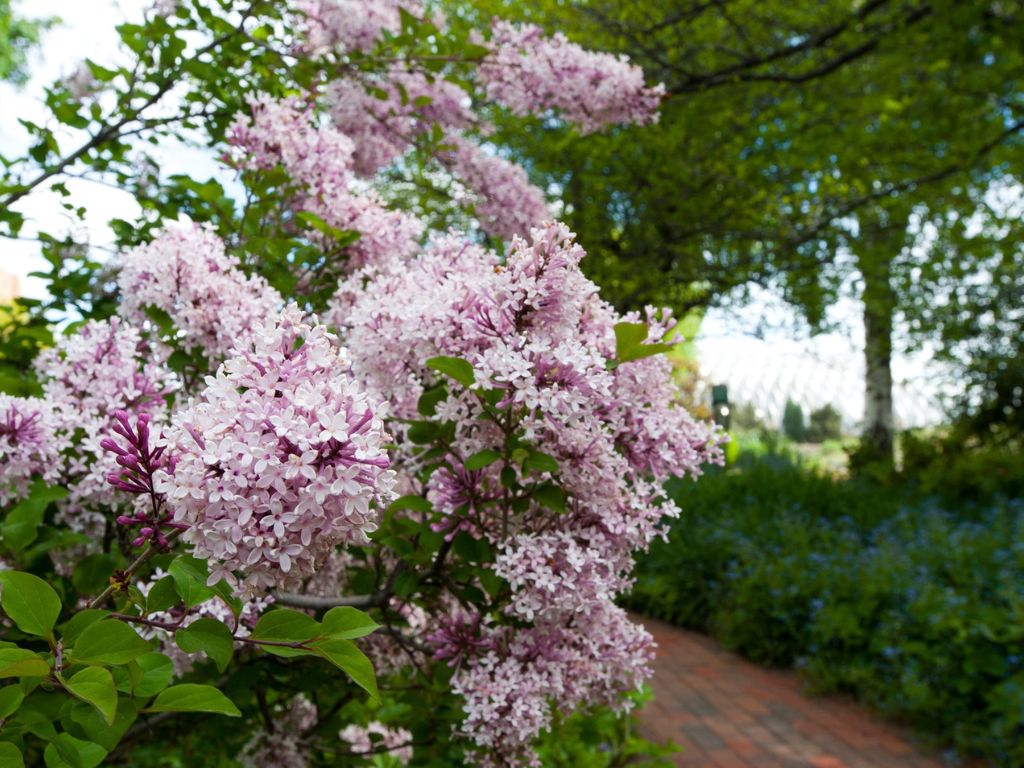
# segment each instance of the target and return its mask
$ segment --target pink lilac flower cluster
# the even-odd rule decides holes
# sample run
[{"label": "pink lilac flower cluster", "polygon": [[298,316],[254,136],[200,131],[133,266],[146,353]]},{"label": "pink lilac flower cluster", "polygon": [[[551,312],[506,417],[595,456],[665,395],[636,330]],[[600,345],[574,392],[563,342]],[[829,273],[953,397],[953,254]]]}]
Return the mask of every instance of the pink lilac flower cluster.
[{"label": "pink lilac flower cluster", "polygon": [[65,451],[59,466],[60,476],[71,492],[62,505],[63,518],[76,531],[89,531],[100,521],[94,510],[118,504],[117,490],[106,481],[109,475],[120,471],[115,454],[105,450],[102,444],[112,430],[117,412],[122,411],[146,417],[158,425],[166,419],[167,410],[166,397],[178,387],[175,377],[158,359],[154,349],[143,338],[138,329],[116,317],[106,321],[90,321],[73,333],[58,340],[55,346],[42,352],[36,360],[36,369],[43,383],[44,398],[53,410],[53,433],[58,443],[70,445],[75,450]]},{"label": "pink lilac flower cluster", "polygon": [[243,768],[306,768],[310,763],[310,748],[305,741],[305,736],[316,727],[318,720],[318,710],[315,704],[299,693],[285,706],[276,706],[273,715],[273,732],[260,727],[248,740],[239,756],[239,761]]},{"label": "pink lilac flower cluster", "polygon": [[23,497],[31,484],[33,475],[51,483],[57,478],[62,444],[55,435],[53,409],[48,401],[38,398],[22,398],[0,393],[0,505],[5,505],[14,499]]},{"label": "pink lilac flower cluster", "polygon": [[467,189],[467,194],[455,197],[462,207],[470,208],[487,234],[508,240],[518,235],[524,235],[551,217],[542,191],[531,183],[525,170],[520,166],[484,149],[460,135],[452,134],[445,138],[446,149],[439,154],[439,160]]},{"label": "pink lilac flower cluster", "polygon": [[353,724],[347,726],[339,732],[339,738],[349,744],[354,755],[362,755],[387,754],[401,765],[407,764],[413,757],[412,735],[407,729],[390,727],[374,720],[364,727]]},{"label": "pink lilac flower cluster", "polygon": [[427,133],[436,125],[451,129],[463,129],[473,125],[477,120],[470,107],[470,95],[456,84],[432,74],[393,65],[389,70],[371,78],[359,79],[348,77],[333,81],[328,88],[328,102],[332,121],[337,128],[354,141],[353,168],[358,175],[370,176],[405,153],[417,138]]},{"label": "pink lilac flower cluster", "polygon": [[[506,409],[517,433],[557,463],[534,471],[510,457],[479,469],[466,469],[459,460],[482,450],[504,451],[508,426],[490,417],[479,395],[448,381],[448,395],[437,404],[434,419],[456,425],[447,467],[432,473],[426,492],[438,515],[436,529],[487,538],[498,554],[494,569],[513,589],[505,614],[525,630],[468,619],[457,626],[443,623],[431,636],[441,659],[459,658],[454,684],[465,700],[465,732],[478,748],[476,759],[483,764],[516,764],[530,759],[529,743],[550,721],[552,706],[567,711],[585,701],[613,699],[642,680],[651,639],[626,619],[611,601],[628,586],[633,555],[662,531],[662,519],[679,513],[660,485],[670,474],[699,474],[702,463],[721,459],[719,434],[694,421],[673,399],[670,363],[654,356],[615,365],[615,323],[640,319],[618,316],[578,268],[584,253],[564,226],[551,224],[533,231],[532,240],[515,239],[506,261],[453,235],[438,237],[415,259],[361,272],[342,285],[332,314],[353,354],[353,369],[369,390],[391,400],[396,418],[417,419],[416,403],[426,387],[444,380],[423,363],[437,355],[462,358],[471,364],[479,387],[499,391],[497,407]],[[502,506],[504,470],[526,486],[555,482],[562,492],[561,503],[540,504],[536,496],[518,510]],[[400,468],[417,469],[416,450],[402,442],[397,458]],[[671,320],[652,312],[651,342],[671,331]],[[630,657],[618,657],[616,649],[629,649]]]},{"label": "pink lilac flower cluster", "polygon": [[650,675],[650,664],[653,659],[653,640],[643,627],[632,623],[621,608],[607,602],[583,621],[563,624],[548,622],[524,629],[490,628],[488,634],[495,649],[483,653],[461,668],[452,681],[453,691],[464,698],[463,732],[477,747],[471,752],[474,764],[486,768],[510,768],[524,766],[539,768],[542,764],[529,745],[551,722],[554,708],[567,712],[586,707],[604,705],[621,712],[631,709],[631,700],[622,698],[625,691],[638,690]]},{"label": "pink lilac flower cluster", "polygon": [[159,471],[155,485],[174,514],[174,521],[190,526],[182,537],[193,545],[195,556],[211,560],[211,583],[225,578],[249,594],[277,586],[287,586],[309,576],[339,542],[366,543],[368,534],[377,528],[378,504],[390,500],[395,476],[384,448],[390,439],[382,424],[383,409],[364,394],[349,374],[345,354],[322,324],[309,324],[295,304],[288,306],[274,324],[256,327],[251,344],[236,348],[214,377],[208,377],[205,391],[175,415],[165,437],[177,462],[172,473]]},{"label": "pink lilac flower cluster", "polygon": [[303,52],[310,55],[321,55],[330,52],[370,51],[386,32],[397,33],[401,27],[400,11],[405,10],[415,15],[421,13],[421,2],[417,0],[301,0],[297,5],[298,24],[302,41],[300,47]]},{"label": "pink lilac flower cluster", "polygon": [[[350,139],[333,126],[317,126],[313,110],[294,98],[277,101],[262,96],[251,99],[252,117],[239,116],[228,130],[228,138],[236,150],[231,162],[240,169],[259,171],[281,166],[298,187],[289,203],[293,210],[313,213],[331,226],[343,231],[357,232],[360,238],[346,249],[349,268],[382,261],[397,254],[409,255],[415,251],[423,231],[423,223],[415,217],[400,211],[388,209],[373,190],[358,191],[354,188],[353,161],[354,146]],[[311,240],[323,241],[317,232],[310,232]],[[330,242],[322,241],[329,251]]]},{"label": "pink lilac flower cluster", "polygon": [[154,307],[165,312],[181,335],[175,342],[185,349],[197,347],[211,360],[218,360],[236,343],[251,333],[256,324],[265,322],[284,304],[281,296],[260,277],[249,277],[240,270],[238,259],[226,252],[224,243],[209,226],[190,225],[163,229],[150,243],[135,248],[123,257],[118,283],[122,298],[119,309],[120,315],[141,328],[147,321],[147,308]]},{"label": "pink lilac flower cluster", "polygon": [[578,126],[583,133],[591,133],[615,123],[649,124],[656,121],[658,107],[665,93],[663,84],[650,88],[645,85],[642,69],[630,63],[627,57],[587,50],[568,40],[561,32],[548,37],[540,27],[528,24],[517,25],[497,18],[492,24],[491,37],[487,44],[491,51],[476,70],[488,98],[505,106],[517,115],[540,114],[547,110],[557,110],[564,119]]}]

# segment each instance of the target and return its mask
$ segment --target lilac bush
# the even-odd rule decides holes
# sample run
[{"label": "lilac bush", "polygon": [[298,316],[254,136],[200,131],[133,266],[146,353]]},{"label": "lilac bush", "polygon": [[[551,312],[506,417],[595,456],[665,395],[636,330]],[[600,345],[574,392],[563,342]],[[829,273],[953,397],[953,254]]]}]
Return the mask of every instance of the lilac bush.
[{"label": "lilac bush", "polygon": [[[666,352],[676,330],[669,310],[619,314],[580,269],[586,254],[523,169],[488,141],[487,108],[564,120],[585,131],[656,120],[661,91],[623,58],[584,50],[561,36],[503,22],[462,37],[413,0],[319,0],[290,7],[279,25],[243,27],[249,39],[311,73],[303,86],[243,94],[210,142],[247,197],[226,207],[207,185],[185,210],[193,221],[148,220],[145,240],[115,257],[116,307],[112,317],[75,324],[36,360],[39,397],[0,397],[0,499],[6,507],[1,605],[12,623],[4,669],[22,682],[0,689],[0,749],[52,765],[147,759],[146,743],[189,730],[177,713],[204,712],[246,718],[207,747],[209,765],[466,764],[485,766],[541,765],[535,745],[572,713],[604,708],[626,713],[650,672],[652,637],[615,603],[632,582],[633,561],[679,512],[662,485],[721,459],[722,434],[690,417],[679,402]],[[465,232],[395,201],[386,178],[414,173],[445,181]],[[204,4],[163,4],[150,15],[157,41],[197,14]],[[64,707],[48,729],[32,725]]]}]

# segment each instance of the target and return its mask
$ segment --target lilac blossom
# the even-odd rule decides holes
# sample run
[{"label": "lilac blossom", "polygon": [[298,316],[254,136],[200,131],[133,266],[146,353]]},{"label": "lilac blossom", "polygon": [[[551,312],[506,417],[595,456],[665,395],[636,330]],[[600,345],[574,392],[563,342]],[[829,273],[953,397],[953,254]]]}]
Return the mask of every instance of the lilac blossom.
[{"label": "lilac blossom", "polygon": [[517,25],[496,18],[492,26],[491,37],[487,44],[491,51],[476,70],[488,98],[505,106],[517,115],[538,114],[552,109],[587,134],[617,123],[649,124],[656,121],[658,107],[665,93],[664,86],[646,87],[642,69],[630,63],[626,56],[590,51],[570,41],[560,32],[548,37],[540,27],[528,24]]},{"label": "lilac blossom", "polygon": [[274,316],[283,303],[281,296],[260,277],[249,277],[242,272],[237,258],[227,253],[224,244],[209,225],[201,226],[194,224],[163,229],[150,243],[136,247],[123,257],[118,282],[122,297],[119,313],[131,323],[142,327],[147,321],[147,309],[153,307],[166,312],[181,336],[174,341],[186,349],[197,347],[210,359],[218,360],[236,343],[250,333],[256,325]]},{"label": "lilac blossom", "polygon": [[346,354],[321,324],[309,324],[293,304],[283,311],[276,323],[257,327],[250,345],[239,347],[207,382],[206,390],[175,415],[165,436],[177,460],[173,472],[157,472],[156,490],[165,495],[175,521],[190,526],[182,537],[193,545],[195,555],[212,561],[211,583],[223,578],[249,593],[295,582],[312,574],[338,542],[367,543],[367,534],[376,529],[379,505],[392,497],[393,474],[384,446],[390,439],[382,424],[383,410],[362,392],[349,374]]},{"label": "lilac blossom", "polygon": [[396,760],[400,765],[406,765],[413,757],[412,733],[403,728],[394,728],[373,720],[365,726],[350,724],[340,731],[339,738],[350,745],[352,753],[359,755],[387,754]]},{"label": "lilac blossom", "polygon": [[55,434],[54,414],[51,403],[45,399],[15,397],[0,392],[0,505],[4,505],[26,493],[34,476],[50,483],[58,477],[60,451],[66,442]]}]

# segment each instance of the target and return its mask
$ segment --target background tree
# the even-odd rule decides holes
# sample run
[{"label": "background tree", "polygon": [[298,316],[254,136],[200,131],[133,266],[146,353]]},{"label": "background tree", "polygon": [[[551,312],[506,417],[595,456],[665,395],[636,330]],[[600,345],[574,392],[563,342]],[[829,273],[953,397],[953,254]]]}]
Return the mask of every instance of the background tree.
[{"label": "background tree", "polygon": [[[537,120],[531,134],[501,137],[531,161],[534,172],[562,189],[567,219],[596,247],[590,270],[622,307],[668,299],[680,308],[744,299],[744,289],[756,284],[775,290],[798,308],[817,331],[826,325],[826,310],[845,285],[864,302],[867,340],[865,446],[878,457],[892,455],[891,359],[894,327],[913,318],[918,284],[905,281],[902,272],[933,278],[935,269],[921,269],[930,256],[915,245],[921,230],[907,228],[917,210],[952,217],[974,208],[966,201],[1020,170],[1023,117],[1020,83],[1024,67],[1020,43],[1024,14],[1017,3],[887,0],[812,3],[579,0],[518,5],[492,1],[482,13],[499,7],[546,24],[575,19],[569,34],[626,52],[669,90],[658,127],[646,132],[624,129],[585,145],[556,125]],[[974,253],[961,252],[958,273],[978,274],[986,268]],[[938,247],[947,232],[938,230],[928,245]]]},{"label": "background tree", "polygon": [[797,403],[792,400],[787,400],[783,413],[782,428],[784,434],[792,440],[799,442],[804,440],[806,432],[806,427],[804,415],[802,407]]}]

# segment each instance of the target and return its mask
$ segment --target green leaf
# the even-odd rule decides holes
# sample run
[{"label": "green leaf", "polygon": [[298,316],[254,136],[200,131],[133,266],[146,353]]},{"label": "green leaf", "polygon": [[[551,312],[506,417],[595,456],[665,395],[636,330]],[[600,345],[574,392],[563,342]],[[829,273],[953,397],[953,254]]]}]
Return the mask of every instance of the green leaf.
[{"label": "green leaf", "polygon": [[432,506],[429,501],[420,496],[412,495],[406,495],[398,498],[389,505],[388,511],[392,511],[409,510],[426,513],[432,512]]},{"label": "green leaf", "polygon": [[438,372],[446,375],[467,387],[472,386],[475,382],[475,375],[472,365],[463,359],[452,357],[439,356],[426,360],[427,367]]},{"label": "green leaf", "polygon": [[151,613],[164,611],[176,605],[180,599],[177,589],[175,580],[173,576],[167,575],[158,580],[150,589],[146,597],[146,607],[147,613]]},{"label": "green leaf", "polygon": [[178,555],[168,568],[168,572],[173,578],[178,593],[188,607],[193,607],[210,599],[215,596],[214,590],[206,584],[209,577],[207,562],[188,555]]},{"label": "green leaf", "polygon": [[115,715],[117,707],[117,692],[115,688],[113,679],[109,670],[99,667],[88,667],[78,672],[69,679],[64,681],[64,686],[76,697],[94,706],[102,715],[108,725],[113,725]]},{"label": "green leaf", "polygon": [[365,636],[375,631],[380,626],[364,612],[349,606],[341,606],[330,609],[325,615],[322,621],[322,634],[333,639],[352,639]]},{"label": "green leaf", "polygon": [[81,633],[85,628],[99,620],[109,615],[109,611],[101,609],[83,609],[75,614],[68,621],[61,625],[61,629],[62,639],[65,645],[69,647],[73,645]]},{"label": "green leaf", "polygon": [[[0,720],[5,720],[11,716],[17,710],[24,698],[25,694],[21,687],[17,683],[0,688]],[[0,767],[4,764],[0,761]]]},{"label": "green leaf", "polygon": [[565,512],[565,498],[562,489],[550,483],[546,483],[537,487],[533,490],[533,494],[540,504],[549,509],[556,512]]},{"label": "green leaf", "polygon": [[2,571],[0,575],[0,583],[2,590],[0,601],[4,611],[24,633],[47,638],[51,634],[61,609],[61,602],[56,592],[43,580],[31,574],[15,571]]},{"label": "green leaf", "polygon": [[648,326],[644,323],[621,322],[614,325],[614,332],[616,340],[616,355],[617,359],[621,360],[635,347],[643,343],[647,338],[649,334]]},{"label": "green leaf", "polygon": [[0,768],[24,768],[24,763],[22,754],[16,745],[9,742],[0,742]]},{"label": "green leaf", "polygon": [[438,425],[432,422],[426,421],[418,421],[411,424],[407,432],[407,436],[410,442],[417,445],[424,445],[433,441],[438,436]]},{"label": "green leaf", "polygon": [[467,470],[479,470],[501,459],[501,454],[496,451],[489,449],[484,449],[472,455],[465,460],[464,465]]},{"label": "green leaf", "polygon": [[251,635],[252,639],[260,639],[278,641],[304,641],[309,640],[319,635],[321,631],[321,625],[305,613],[287,608],[279,608],[270,611],[262,616],[259,620]]},{"label": "green leaf", "polygon": [[133,691],[139,698],[147,698],[156,694],[168,686],[174,675],[174,668],[171,659],[162,653],[152,652],[139,657],[134,661],[142,671],[141,678],[133,685]]},{"label": "green leaf", "polygon": [[83,558],[74,569],[72,576],[72,583],[80,594],[87,595],[97,594],[103,591],[115,569],[116,565],[113,558],[108,554],[100,553],[94,553]]},{"label": "green leaf", "polygon": [[195,684],[179,684],[166,689],[158,695],[156,699],[145,711],[152,712],[205,712],[221,714],[236,717],[242,715],[237,707],[218,689],[212,686]]},{"label": "green leaf", "polygon": [[37,480],[33,485],[28,495],[8,512],[2,530],[4,543],[19,554],[38,537],[38,527],[42,524],[46,507],[52,502],[65,498],[69,494],[66,488],[55,486],[50,486],[41,481]]},{"label": "green leaf", "polygon": [[527,457],[523,463],[524,470],[530,470],[538,472],[546,472],[553,473],[557,472],[559,467],[557,461],[551,456],[542,452],[532,451]]},{"label": "green leaf", "polygon": [[80,701],[73,702],[68,714],[74,723],[78,724],[85,738],[98,744],[106,750],[110,751],[114,749],[120,741],[123,735],[137,718],[137,709],[134,703],[128,697],[120,697],[117,701],[117,708],[113,725],[108,725],[102,715],[92,706]]},{"label": "green leaf", "polygon": [[446,385],[442,383],[424,391],[418,400],[417,409],[420,414],[424,416],[431,416],[435,413],[437,404],[446,398],[448,394]]},{"label": "green leaf", "polygon": [[77,663],[110,665],[125,664],[153,650],[149,642],[142,639],[130,626],[117,620],[103,620],[94,623],[84,629],[80,635],[71,652],[73,658]]},{"label": "green leaf", "polygon": [[657,354],[671,351],[675,345],[661,343],[645,344],[650,331],[645,323],[633,323],[623,322],[615,325],[614,330],[616,338],[616,363],[619,364],[648,357]]},{"label": "green leaf", "polygon": [[380,699],[373,668],[371,662],[354,643],[349,640],[330,638],[318,641],[311,646],[315,653],[330,662],[343,671],[358,685],[365,690],[376,700]]},{"label": "green leaf", "polygon": [[48,768],[94,768],[102,763],[107,754],[106,750],[94,743],[78,739],[66,733],[61,733],[48,744],[44,752],[44,759]]},{"label": "green leaf", "polygon": [[36,653],[26,649],[13,648],[0,648],[0,679],[15,677],[44,677],[50,674],[51,669],[48,663]]},{"label": "green leaf", "polygon": [[233,653],[234,643],[231,630],[223,623],[215,619],[204,617],[175,632],[175,640],[180,649],[188,653],[196,653],[202,651],[214,662],[220,672],[224,672],[230,661]]}]

